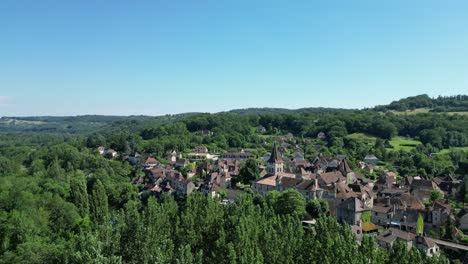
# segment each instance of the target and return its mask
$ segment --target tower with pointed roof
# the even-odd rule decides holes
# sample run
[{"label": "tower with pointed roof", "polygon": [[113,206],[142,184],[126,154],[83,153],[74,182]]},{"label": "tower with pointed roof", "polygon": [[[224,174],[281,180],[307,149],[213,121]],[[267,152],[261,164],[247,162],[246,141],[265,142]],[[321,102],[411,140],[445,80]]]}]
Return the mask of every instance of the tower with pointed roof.
[{"label": "tower with pointed roof", "polygon": [[273,149],[270,157],[267,162],[267,171],[268,175],[275,175],[279,173],[283,172],[283,161],[281,156],[279,152],[275,143],[273,145]]}]

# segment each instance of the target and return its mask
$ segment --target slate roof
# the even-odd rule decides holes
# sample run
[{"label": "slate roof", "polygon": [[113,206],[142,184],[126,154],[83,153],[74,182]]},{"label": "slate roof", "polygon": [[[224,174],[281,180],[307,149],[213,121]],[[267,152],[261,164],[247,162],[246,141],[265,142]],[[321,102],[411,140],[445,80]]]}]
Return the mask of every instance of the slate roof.
[{"label": "slate roof", "polygon": [[391,243],[395,241],[395,240],[400,239],[406,241],[413,241],[417,235],[410,233],[397,229],[393,228],[389,228],[377,237],[377,240],[386,241],[384,242]]},{"label": "slate roof", "polygon": [[411,188],[416,189],[437,189],[437,185],[434,182],[430,180],[420,179],[414,179],[411,184]]},{"label": "slate roof", "polygon": [[316,181],[312,180],[305,180],[303,181],[295,187],[298,189],[301,190],[306,190],[310,189],[314,187],[314,182]]},{"label": "slate roof", "polygon": [[348,173],[352,172],[352,171],[347,162],[346,159],[343,158],[340,163],[339,166],[339,170],[343,173]]},{"label": "slate roof", "polygon": [[299,184],[302,180],[303,179],[297,178],[282,177],[280,181],[280,185],[283,187],[291,188]]},{"label": "slate roof", "polygon": [[274,143],[272,152],[270,157],[267,162],[270,163],[279,163],[283,162],[283,161],[279,152],[277,148],[276,143]]},{"label": "slate roof", "polygon": [[433,239],[426,237],[417,237],[419,238],[415,241],[419,244],[421,244],[427,247],[428,248],[432,248],[436,246],[436,244]]},{"label": "slate roof", "polygon": [[391,211],[392,207],[391,206],[387,206],[379,205],[374,204],[371,210],[373,212],[381,213],[385,213],[385,214]]},{"label": "slate roof", "polygon": [[338,205],[338,208],[343,209],[345,209],[354,212],[358,212],[369,211],[370,209],[359,199],[355,197],[351,197],[353,198],[349,198],[343,202]]}]

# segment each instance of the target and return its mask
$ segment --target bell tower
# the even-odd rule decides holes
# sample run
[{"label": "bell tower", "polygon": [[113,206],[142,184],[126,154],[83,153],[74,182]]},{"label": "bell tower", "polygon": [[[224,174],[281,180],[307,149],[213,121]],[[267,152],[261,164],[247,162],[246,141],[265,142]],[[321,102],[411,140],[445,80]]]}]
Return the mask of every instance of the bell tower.
[{"label": "bell tower", "polygon": [[267,162],[267,171],[268,175],[276,175],[283,172],[283,161],[279,152],[277,148],[276,143],[274,143],[271,155],[268,161]]}]

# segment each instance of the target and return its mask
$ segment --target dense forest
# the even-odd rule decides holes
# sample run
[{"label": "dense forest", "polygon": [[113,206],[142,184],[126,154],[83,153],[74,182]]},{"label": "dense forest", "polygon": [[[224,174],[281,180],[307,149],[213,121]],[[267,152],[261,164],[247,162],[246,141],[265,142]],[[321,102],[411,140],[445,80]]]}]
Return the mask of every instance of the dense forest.
[{"label": "dense forest", "polygon": [[[268,153],[274,140],[291,132],[290,146],[301,146],[306,159],[312,159],[319,153],[330,155],[345,154],[353,166],[367,154],[375,154],[380,160],[380,165],[401,175],[421,175],[428,178],[451,175],[462,177],[468,174],[468,115],[443,113],[447,109],[466,112],[467,95],[426,100],[423,95],[398,101],[388,106],[365,110],[346,110],[334,109],[316,110],[274,111],[250,109],[214,114],[198,113],[158,117],[101,117],[97,116],[69,117],[2,118],[0,124],[0,234],[0,263],[355,263],[447,263],[445,256],[429,258],[414,249],[408,254],[404,245],[398,243],[390,252],[377,247],[373,238],[366,236],[359,246],[349,227],[340,225],[324,212],[317,214],[318,220],[315,230],[301,225],[302,217],[312,206],[294,191],[270,194],[266,198],[246,192],[234,203],[224,205],[201,194],[179,197],[166,196],[142,200],[139,195],[140,190],[129,182],[142,171],[119,159],[106,159],[97,152],[98,145],[114,149],[123,154],[148,153],[162,160],[171,150],[188,151],[197,145],[206,145],[212,152],[221,153],[232,150],[249,149],[258,159]],[[383,110],[401,110],[432,106],[433,112],[410,115],[398,114]],[[200,131],[212,131],[212,136],[204,136]],[[412,142],[394,145],[403,138]],[[258,127],[263,127],[266,132],[258,133]],[[468,202],[466,194],[459,202]],[[326,138],[316,138],[321,131]],[[293,155],[293,147],[285,153]],[[361,172],[372,178],[375,174]],[[435,107],[445,107],[443,112]]]},{"label": "dense forest", "polygon": [[379,111],[383,111],[392,110],[401,111],[412,110],[420,108],[431,108],[435,112],[459,112],[468,111],[468,96],[464,95],[448,96],[440,96],[436,98],[430,98],[428,95],[425,94],[406,98],[393,102],[388,105],[376,106],[373,110]]},{"label": "dense forest", "polygon": [[[223,205],[213,199],[197,194],[176,200],[168,196],[158,200],[151,198],[144,204],[138,199],[137,189],[128,182],[134,172],[131,166],[119,161],[106,159],[85,147],[83,140],[71,137],[39,136],[28,139],[25,138],[10,139],[12,146],[2,145],[2,174],[0,178],[0,217],[1,263],[237,263],[342,263],[345,259],[350,263],[393,263],[397,261],[404,263],[445,263],[443,258],[427,258],[415,249],[408,255],[404,246],[399,245],[389,252],[378,248],[371,237],[365,237],[362,244],[358,245],[349,227],[340,225],[332,218],[321,215],[314,231],[302,227],[300,220],[307,207],[304,198],[296,192],[273,193],[265,198],[246,193],[233,204]],[[21,168],[11,163],[4,156],[21,162]]]}]

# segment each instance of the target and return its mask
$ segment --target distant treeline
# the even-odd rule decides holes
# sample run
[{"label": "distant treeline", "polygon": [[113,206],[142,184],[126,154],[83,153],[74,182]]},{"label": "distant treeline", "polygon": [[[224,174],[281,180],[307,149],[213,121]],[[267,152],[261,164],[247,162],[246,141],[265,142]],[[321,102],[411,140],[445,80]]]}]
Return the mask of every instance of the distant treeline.
[{"label": "distant treeline", "polygon": [[296,113],[333,113],[349,111],[353,111],[353,109],[334,108],[316,107],[314,108],[303,108],[295,109],[273,108],[255,108],[237,109],[229,111],[230,113],[247,114],[270,114],[275,113],[279,114]]},{"label": "distant treeline", "polygon": [[466,95],[444,96],[440,96],[436,98],[431,98],[426,94],[424,94],[405,98],[392,102],[388,105],[381,105],[377,106],[372,110],[379,111],[390,111],[388,110],[401,111],[412,110],[420,108],[430,108],[434,112],[457,112],[468,111],[468,96]]}]

